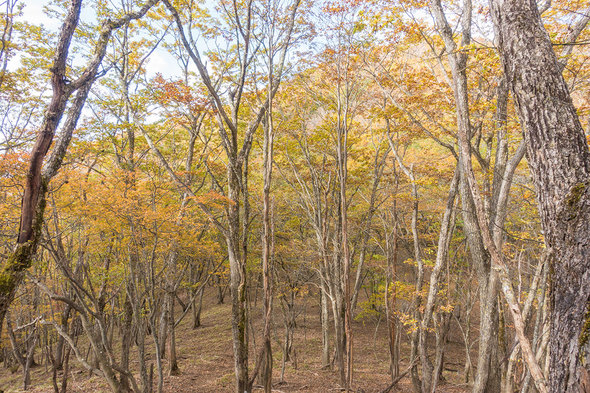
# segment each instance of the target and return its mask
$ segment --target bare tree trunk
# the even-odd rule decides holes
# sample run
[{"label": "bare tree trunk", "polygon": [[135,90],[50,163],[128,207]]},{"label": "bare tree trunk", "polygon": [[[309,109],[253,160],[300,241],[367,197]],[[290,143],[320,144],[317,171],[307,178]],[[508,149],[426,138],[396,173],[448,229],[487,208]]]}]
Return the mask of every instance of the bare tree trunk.
[{"label": "bare tree trunk", "polygon": [[[437,254],[434,267],[430,276],[430,283],[423,316],[419,323],[419,338],[420,356],[422,360],[423,372],[422,370],[423,379],[430,378],[430,381],[422,382],[422,389],[426,393],[434,390],[437,384],[440,371],[438,368],[442,367],[441,363],[432,369],[428,361],[427,346],[428,330],[434,309],[435,299],[438,293],[440,276],[444,265],[447,261],[448,251],[452,234],[454,214],[453,215],[454,206],[459,184],[459,168],[457,167],[451,183],[447,200],[446,208],[443,215],[439,234]],[[437,345],[437,360],[442,363],[442,349]],[[441,335],[445,336],[445,332],[440,332]],[[437,344],[440,342],[437,336]]]},{"label": "bare tree trunk", "polygon": [[144,310],[142,306],[147,299],[141,295],[142,291],[137,291],[138,285],[142,280],[145,284],[145,289],[148,293],[150,280],[146,279],[146,271],[138,272],[138,266],[130,267],[127,288],[127,293],[132,309],[132,320],[137,330],[136,337],[138,352],[140,375],[142,382],[142,393],[151,393],[152,389],[152,382],[148,373],[146,361],[146,351],[145,342],[147,329],[149,325],[150,316],[143,315]]},{"label": "bare tree trunk", "polygon": [[[393,230],[392,234],[386,233],[387,276],[385,292],[385,304],[388,329],[388,340],[390,364],[390,376],[393,383],[399,375],[399,362],[400,358],[399,354],[397,317],[395,316],[397,299],[397,291],[395,287],[397,276],[397,262],[398,244],[397,223],[395,219],[395,202],[394,204],[394,213]],[[394,287],[391,291],[391,296],[389,296],[390,288],[390,284]]]},{"label": "bare tree trunk", "polygon": [[320,288],[320,315],[322,330],[322,368],[326,368],[330,367],[331,361],[330,363],[329,324],[329,316],[327,291],[328,291],[325,284],[323,279]]},{"label": "bare tree trunk", "polygon": [[[121,368],[125,370],[129,370],[130,351],[132,343],[133,315],[133,309],[130,300],[126,294],[123,307],[123,325],[121,329]],[[131,390],[128,379],[125,375],[121,375],[121,384],[124,391],[129,391]]]},{"label": "bare tree trunk", "polygon": [[193,313],[193,329],[199,328],[201,325],[201,316],[203,297],[204,293],[204,289],[205,288],[201,289],[197,299],[194,300],[191,305]]},{"label": "bare tree trunk", "polygon": [[246,274],[246,266],[240,248],[240,232],[241,228],[240,219],[240,194],[238,190],[240,181],[238,180],[236,172],[239,171],[241,178],[241,168],[233,168],[228,164],[228,177],[230,178],[228,196],[234,203],[228,207],[229,213],[229,228],[230,234],[228,238],[228,245],[230,269],[230,292],[232,304],[232,330],[234,353],[234,366],[236,374],[237,392],[249,392],[248,363],[247,318],[247,297]]},{"label": "bare tree trunk", "polygon": [[[543,313],[542,311],[546,289],[546,283],[548,267],[547,260],[549,256],[545,252],[539,262],[530,287],[528,293],[523,309],[523,318],[526,322],[531,313],[533,301],[536,297],[537,303],[537,316],[533,336],[533,350],[536,350],[537,346],[538,331],[540,324],[540,320]],[[502,391],[505,393],[513,393],[513,371],[520,349],[516,339],[512,351],[509,355],[509,359],[507,363],[505,376]],[[537,291],[540,286],[541,291]]]},{"label": "bare tree trunk", "polygon": [[445,347],[448,340],[451,318],[452,317],[451,313],[445,312],[439,314],[438,318],[439,320],[439,328],[435,331],[436,341],[435,360],[433,368],[432,385],[431,391],[435,393],[439,382],[443,377]]},{"label": "bare tree trunk", "polygon": [[178,364],[176,349],[175,321],[175,314],[174,310],[175,304],[174,289],[171,289],[171,292],[168,297],[169,306],[168,319],[169,343],[169,375],[178,375],[180,371]]},{"label": "bare tree trunk", "polygon": [[[127,291],[123,292],[124,299],[123,310],[123,319],[121,329],[121,368],[124,370],[129,370],[130,350],[132,345],[133,319],[134,315],[132,302],[131,298],[137,296],[134,292],[135,288],[134,284],[127,282]],[[129,250],[129,268],[130,272],[136,272],[138,268],[138,257],[135,250]],[[128,378],[123,374],[121,374],[121,384],[124,391],[131,391]]]},{"label": "bare tree trunk", "polygon": [[[266,120],[263,124],[264,132],[264,139],[263,144],[264,156],[263,179],[264,183],[263,192],[263,218],[262,259],[264,303],[263,311],[264,311],[263,344],[261,360],[263,363],[261,378],[265,393],[270,393],[272,389],[272,373],[273,365],[271,339],[272,297],[272,287],[271,264],[273,249],[273,235],[271,219],[270,190],[272,179],[274,136],[273,119],[272,112],[273,106],[271,90],[273,81],[272,54],[268,54],[270,63],[268,75],[269,78],[268,91],[269,108],[267,112]],[[272,45],[272,35],[270,38]]]},{"label": "bare tree trunk", "polygon": [[160,336],[160,340],[158,350],[160,358],[164,359],[166,356],[166,345],[168,338],[168,320],[169,320],[168,316],[169,310],[168,308],[169,304],[167,300],[167,295],[165,295],[163,301],[161,301],[161,310],[158,323],[159,324],[158,331]]},{"label": "bare tree trunk", "polygon": [[348,131],[346,123],[346,113],[343,120],[339,120],[338,141],[338,166],[340,182],[340,193],[341,235],[342,258],[343,270],[342,275],[343,297],[344,322],[343,331],[343,345],[345,360],[345,373],[344,388],[348,392],[352,384],[352,367],[353,363],[352,340],[351,290],[350,275],[351,262],[350,251],[348,240],[348,221],[347,212],[348,208],[346,191],[347,177],[347,168],[348,154],[347,149]]},{"label": "bare tree trunk", "polygon": [[[60,335],[57,340],[56,347],[55,362],[54,367],[58,370],[62,370],[63,368],[64,357],[65,339]],[[67,331],[68,325],[68,321],[72,310],[70,305],[66,305],[63,313],[61,319],[61,325],[63,330]]]}]

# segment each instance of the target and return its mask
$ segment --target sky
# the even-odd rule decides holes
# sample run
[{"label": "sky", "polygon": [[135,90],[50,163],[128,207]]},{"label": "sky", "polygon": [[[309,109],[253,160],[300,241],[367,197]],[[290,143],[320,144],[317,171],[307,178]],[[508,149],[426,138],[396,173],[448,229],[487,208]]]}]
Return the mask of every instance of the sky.
[{"label": "sky", "polygon": [[[45,13],[44,8],[51,3],[49,0],[20,0],[19,2],[24,4],[23,12],[23,16],[18,19],[37,25],[41,24],[47,29],[54,32],[58,31],[61,26],[61,21],[50,17]],[[157,73],[161,73],[166,77],[173,77],[178,69],[175,60],[166,50],[159,48],[151,55],[147,67],[148,75],[152,76]],[[95,16],[92,10],[84,9],[81,16],[81,21],[88,21],[94,19]],[[85,5],[91,2],[86,0]]]},{"label": "sky", "polygon": [[30,23],[39,24],[43,24],[47,28],[51,30],[57,30],[59,27],[59,21],[50,18],[44,13],[43,8],[49,2],[41,0],[24,0],[23,17],[24,20]]}]

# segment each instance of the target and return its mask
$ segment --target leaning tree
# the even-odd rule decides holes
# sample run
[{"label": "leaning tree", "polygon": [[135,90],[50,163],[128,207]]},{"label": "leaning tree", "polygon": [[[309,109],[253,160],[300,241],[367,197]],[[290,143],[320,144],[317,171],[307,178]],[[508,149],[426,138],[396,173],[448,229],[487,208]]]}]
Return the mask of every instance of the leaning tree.
[{"label": "leaning tree", "polygon": [[[17,290],[34,258],[41,235],[49,181],[53,178],[60,168],[72,136],[93,83],[100,75],[99,69],[106,52],[109,41],[113,31],[136,19],[143,17],[159,0],[148,0],[139,10],[128,13],[116,19],[108,18],[102,22],[89,61],[77,77],[70,75],[67,65],[71,61],[70,46],[79,22],[82,5],[82,0],[70,0],[66,15],[59,34],[52,65],[50,69],[51,77],[52,94],[43,116],[29,160],[21,208],[20,221],[17,238],[13,249],[0,268],[0,327]],[[63,116],[68,111],[57,141],[50,154],[48,154]]]}]

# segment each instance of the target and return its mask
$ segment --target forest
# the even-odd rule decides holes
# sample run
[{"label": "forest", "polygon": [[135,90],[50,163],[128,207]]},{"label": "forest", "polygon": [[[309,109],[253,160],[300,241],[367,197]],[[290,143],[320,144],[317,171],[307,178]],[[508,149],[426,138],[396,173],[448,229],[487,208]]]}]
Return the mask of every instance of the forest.
[{"label": "forest", "polygon": [[67,393],[257,392],[590,393],[590,27],[590,0],[0,0],[0,392]]}]

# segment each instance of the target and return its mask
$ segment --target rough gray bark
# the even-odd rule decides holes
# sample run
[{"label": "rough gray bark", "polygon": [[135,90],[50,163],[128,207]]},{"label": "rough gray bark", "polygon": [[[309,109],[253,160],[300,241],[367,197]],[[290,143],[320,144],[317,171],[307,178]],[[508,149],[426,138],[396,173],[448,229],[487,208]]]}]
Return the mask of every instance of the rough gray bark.
[{"label": "rough gray bark", "polygon": [[550,366],[549,385],[552,392],[576,392],[589,390],[588,363],[588,339],[590,335],[589,313],[590,295],[590,205],[590,157],[584,133],[547,33],[542,23],[536,2],[532,0],[491,0],[492,13],[496,27],[498,45],[508,83],[513,93],[527,144],[527,157],[537,192],[537,197],[546,244],[552,253],[551,301],[552,307],[550,345]]}]

